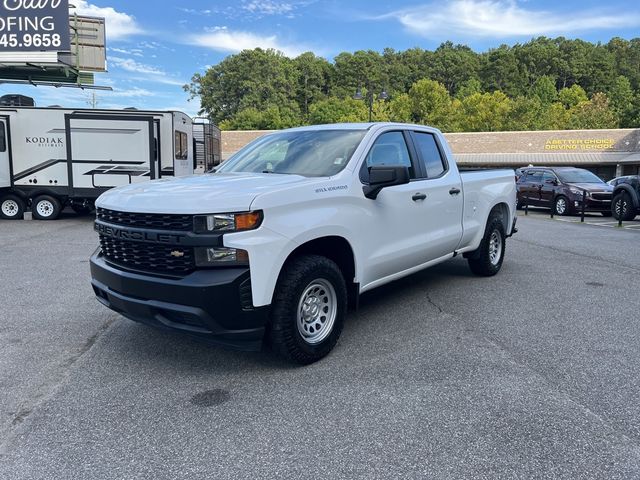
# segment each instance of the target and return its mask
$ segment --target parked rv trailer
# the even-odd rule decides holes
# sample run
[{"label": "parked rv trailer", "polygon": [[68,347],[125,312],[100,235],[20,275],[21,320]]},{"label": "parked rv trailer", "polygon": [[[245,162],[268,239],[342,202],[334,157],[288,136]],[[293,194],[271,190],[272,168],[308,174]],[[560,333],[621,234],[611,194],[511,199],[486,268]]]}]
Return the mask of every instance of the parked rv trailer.
[{"label": "parked rv trailer", "polygon": [[112,187],[170,176],[183,176],[195,174],[196,162],[194,151],[193,123],[189,115],[174,111],[114,110],[96,110],[52,108],[0,107],[0,215],[4,218],[15,219],[22,218],[24,210],[30,208],[36,219],[54,219],[67,204],[80,213],[93,210],[93,201],[102,193]]}]

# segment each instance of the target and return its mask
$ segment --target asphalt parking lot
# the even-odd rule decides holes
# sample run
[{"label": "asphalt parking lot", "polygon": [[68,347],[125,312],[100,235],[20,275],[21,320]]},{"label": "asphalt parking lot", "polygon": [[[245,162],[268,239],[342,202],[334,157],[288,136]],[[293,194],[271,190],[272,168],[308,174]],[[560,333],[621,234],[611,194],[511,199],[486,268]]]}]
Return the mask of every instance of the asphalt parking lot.
[{"label": "asphalt parking lot", "polygon": [[54,222],[0,222],[0,262],[3,278],[0,302],[0,479],[251,478],[638,478],[640,474],[640,306],[640,237],[638,231],[570,223],[535,214],[519,218],[519,233],[508,241],[506,261],[500,274],[491,278],[472,277],[463,259],[456,259],[364,295],[359,312],[350,314],[339,344],[329,357],[310,367],[291,367],[266,352],[241,353],[222,350],[130,322],[104,308],[92,298],[87,261],[97,242],[89,218],[67,217]]}]

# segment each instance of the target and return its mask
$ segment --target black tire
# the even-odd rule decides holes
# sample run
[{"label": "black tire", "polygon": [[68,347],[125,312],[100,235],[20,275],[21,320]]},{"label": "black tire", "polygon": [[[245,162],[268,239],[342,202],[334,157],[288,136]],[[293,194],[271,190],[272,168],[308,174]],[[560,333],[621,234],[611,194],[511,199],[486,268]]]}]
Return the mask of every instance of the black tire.
[{"label": "black tire", "polygon": [[570,212],[570,204],[568,198],[562,195],[560,195],[555,198],[554,203],[552,207],[554,209],[554,213],[561,216],[568,215]]},{"label": "black tire", "polygon": [[[505,229],[502,220],[497,216],[492,216],[488,220],[484,235],[479,247],[477,250],[468,255],[468,263],[471,270],[474,274],[481,276],[492,276],[498,273],[501,268],[503,262],[505,251],[506,241]],[[492,243],[492,238],[494,242],[499,242],[499,252],[495,252],[494,248],[496,244]],[[494,238],[494,234],[498,236]]]},{"label": "black tire", "polygon": [[612,216],[612,212],[610,211],[605,211],[601,212],[601,214],[603,217],[610,217]]},{"label": "black tire", "polygon": [[72,206],[71,207],[74,212],[79,215],[87,215],[91,213],[94,209],[93,205],[89,204],[80,204],[74,203],[70,205]]},{"label": "black tire", "polygon": [[54,197],[47,195],[43,195],[36,197],[32,202],[31,209],[34,218],[40,220],[53,220],[57,219],[61,211],[61,204],[59,200]]},{"label": "black tire", "polygon": [[612,202],[612,213],[613,217],[617,220],[629,221],[635,219],[636,213],[631,196],[626,192],[623,191],[617,194],[614,198]]},{"label": "black tire", "polygon": [[13,220],[22,219],[24,214],[25,207],[25,203],[21,198],[17,196],[12,194],[4,195],[0,200],[0,218],[9,220]]},{"label": "black tire", "polygon": [[[317,361],[326,356],[334,347],[337,342],[343,327],[347,309],[347,291],[345,281],[339,268],[333,261],[319,255],[305,255],[296,258],[285,265],[277,283],[268,330],[267,339],[273,351],[288,360],[300,364],[309,364]],[[315,306],[315,318],[311,312],[308,321],[304,319],[302,304],[306,303],[309,308]],[[329,309],[327,301],[331,297],[335,302],[335,308]],[[320,290],[314,290],[314,285],[320,285]],[[307,338],[301,333],[301,329],[305,329]],[[332,293],[328,285],[333,289]],[[307,302],[302,301],[306,298]]]}]

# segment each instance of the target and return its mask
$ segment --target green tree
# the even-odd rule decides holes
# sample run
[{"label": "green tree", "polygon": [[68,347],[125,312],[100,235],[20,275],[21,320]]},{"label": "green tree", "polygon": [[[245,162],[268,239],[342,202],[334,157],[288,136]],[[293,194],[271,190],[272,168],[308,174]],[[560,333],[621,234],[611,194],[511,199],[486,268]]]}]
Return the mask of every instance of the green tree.
[{"label": "green tree", "polygon": [[608,93],[608,97],[610,100],[611,107],[618,117],[621,127],[627,127],[632,125],[632,120],[635,115],[634,106],[634,93],[631,87],[630,81],[624,76],[618,76]]},{"label": "green tree", "polygon": [[348,122],[364,122],[368,120],[368,109],[364,102],[350,98],[340,99],[334,97],[324,100],[319,101],[311,105],[309,111],[309,122],[312,124],[319,124]]},{"label": "green tree", "polygon": [[583,88],[578,85],[573,85],[570,87],[561,89],[558,94],[558,98],[559,102],[567,108],[571,108],[576,106],[581,103],[588,101],[587,95]]},{"label": "green tree", "polygon": [[440,45],[434,52],[430,69],[430,78],[437,81],[445,86],[451,95],[455,94],[462,84],[474,79],[478,79],[478,72],[480,64],[478,55],[467,46],[458,44],[456,45],[449,41]]},{"label": "green tree", "polygon": [[464,131],[497,131],[504,130],[509,124],[512,101],[503,93],[499,91],[481,94],[477,93],[464,98],[460,102],[460,110],[457,116],[460,128]]},{"label": "green tree", "polygon": [[413,121],[412,112],[412,104],[411,99],[407,93],[401,93],[403,94],[397,95],[390,100],[388,105],[389,121],[409,123]]},{"label": "green tree", "polygon": [[568,125],[570,129],[604,129],[617,128],[618,124],[618,120],[614,112],[610,107],[609,100],[605,94],[600,92],[593,95],[591,100],[581,103],[570,109],[570,119]]},{"label": "green tree", "polygon": [[309,105],[322,99],[326,98],[332,70],[331,64],[323,58],[317,56],[311,52],[305,52],[297,57],[293,62],[298,72],[297,100],[304,117],[307,117],[309,112]]},{"label": "green tree", "polygon": [[455,98],[461,99],[470,95],[477,93],[482,93],[482,85],[480,81],[476,78],[472,78],[463,83],[458,89],[455,95]]},{"label": "green tree", "polygon": [[549,76],[544,76],[538,77],[532,88],[531,94],[539,100],[542,104],[547,105],[555,102],[558,96],[558,93],[555,86],[555,81]]},{"label": "green tree", "polygon": [[447,90],[444,85],[433,80],[423,79],[413,84],[409,92],[409,96],[411,103],[411,110],[414,121],[424,124],[434,126],[444,131],[449,131],[452,127],[452,121],[451,98]]}]

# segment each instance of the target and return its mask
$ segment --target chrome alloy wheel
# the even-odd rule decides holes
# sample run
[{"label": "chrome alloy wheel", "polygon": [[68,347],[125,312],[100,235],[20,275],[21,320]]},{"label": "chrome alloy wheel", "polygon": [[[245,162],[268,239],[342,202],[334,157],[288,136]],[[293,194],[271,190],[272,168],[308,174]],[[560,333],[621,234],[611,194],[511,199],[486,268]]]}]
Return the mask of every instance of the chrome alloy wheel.
[{"label": "chrome alloy wheel", "polygon": [[37,213],[42,217],[50,217],[54,212],[55,208],[52,202],[48,200],[39,200],[36,206]]},{"label": "chrome alloy wheel", "polygon": [[333,286],[329,281],[319,278],[312,281],[304,290],[299,301],[297,311],[297,327],[300,334],[306,343],[311,344],[316,344],[321,342],[331,333],[337,314],[337,296]]},{"label": "chrome alloy wheel", "polygon": [[18,213],[19,209],[19,205],[15,200],[11,199],[6,199],[8,200],[3,201],[1,206],[1,210],[3,214],[7,217],[15,217]]},{"label": "chrome alloy wheel", "polygon": [[614,205],[615,212],[617,216],[622,217],[626,216],[627,211],[628,207],[627,202],[625,197],[622,197],[618,199],[618,200]]},{"label": "chrome alloy wheel", "polygon": [[555,208],[556,206],[556,213],[560,215],[562,215],[566,212],[567,208],[567,203],[565,199],[566,198],[561,197],[556,200]]},{"label": "chrome alloy wheel", "polygon": [[503,245],[502,236],[498,230],[494,230],[491,235],[489,242],[489,257],[491,264],[495,266],[500,262],[502,251]]}]

